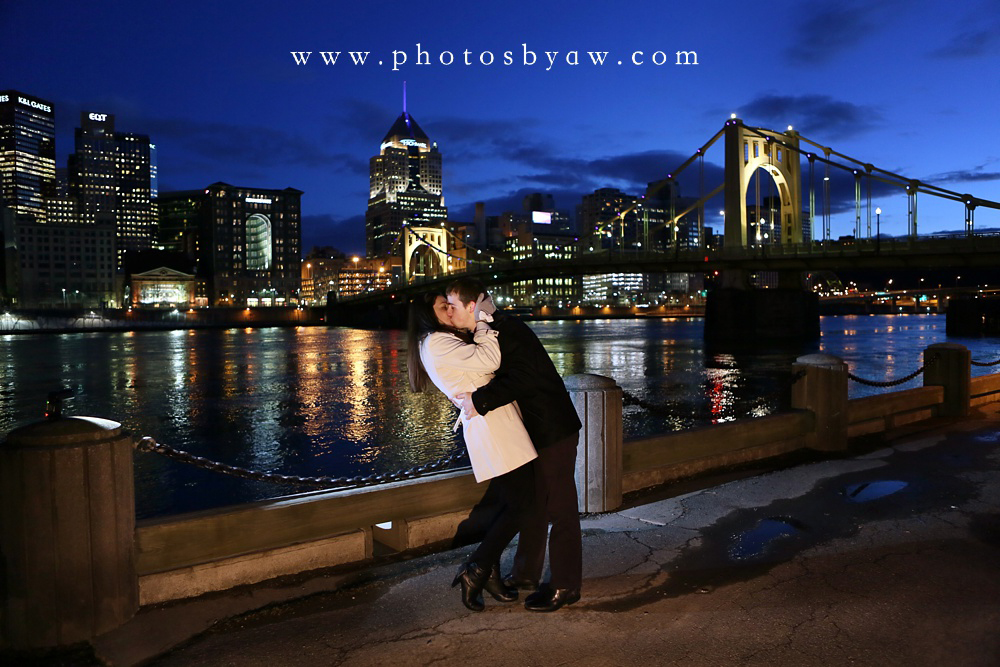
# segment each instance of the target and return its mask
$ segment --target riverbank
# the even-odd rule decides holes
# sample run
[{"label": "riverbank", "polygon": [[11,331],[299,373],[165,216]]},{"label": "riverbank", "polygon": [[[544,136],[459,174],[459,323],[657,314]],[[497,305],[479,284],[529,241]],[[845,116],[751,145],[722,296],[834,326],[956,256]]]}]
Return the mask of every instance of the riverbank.
[{"label": "riverbank", "polygon": [[[405,322],[399,321],[386,326],[366,321],[353,322],[330,319],[326,307],[258,307],[245,309],[215,308],[181,310],[177,309],[62,309],[7,311],[0,315],[0,334],[77,333],[163,330],[222,329],[250,327],[285,327],[337,325],[363,329],[405,329]],[[704,306],[696,305],[683,307],[664,306],[648,307],[607,307],[587,306],[563,309],[545,307],[513,309],[517,315],[527,320],[596,320],[653,318],[704,318]]]},{"label": "riverbank", "polygon": [[[219,329],[251,327],[352,326],[352,322],[329,320],[326,307],[287,308],[275,307],[259,307],[242,309],[219,308],[182,310],[172,309],[126,309],[7,311],[0,315],[0,334],[77,333],[161,330]],[[654,318],[685,319],[704,318],[705,312],[703,303],[683,307],[675,306],[583,306],[571,308],[536,307],[511,309],[514,313],[525,320],[546,321],[586,321]],[[938,311],[921,306],[902,308],[893,304],[877,304],[846,302],[820,302],[820,315],[923,314]],[[362,329],[405,328],[401,322],[393,326],[373,326],[371,322],[359,321],[353,327]]]},{"label": "riverbank", "polygon": [[284,327],[326,325],[326,308],[260,307],[242,309],[232,308],[174,309],[165,308],[143,309],[73,309],[9,310],[0,315],[0,334],[14,334],[106,332],[247,327]]}]

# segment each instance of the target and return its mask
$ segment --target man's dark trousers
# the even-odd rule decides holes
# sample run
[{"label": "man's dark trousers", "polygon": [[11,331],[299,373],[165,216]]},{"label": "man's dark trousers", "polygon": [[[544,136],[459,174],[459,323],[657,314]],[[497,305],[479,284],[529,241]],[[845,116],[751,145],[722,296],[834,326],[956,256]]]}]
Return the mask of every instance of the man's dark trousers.
[{"label": "man's dark trousers", "polygon": [[548,536],[550,570],[552,578],[548,585],[553,588],[580,590],[582,582],[582,553],[581,532],[575,475],[578,433],[538,449],[538,457],[531,464],[535,466],[536,500],[522,527],[516,552],[512,574],[517,578],[540,581],[543,569],[548,522],[552,523],[551,532]]},{"label": "man's dark trousers", "polygon": [[471,398],[478,413],[484,415],[500,406],[517,401],[525,427],[539,456],[535,461],[536,499],[521,533],[512,574],[517,578],[540,582],[543,568],[548,520],[554,522],[549,541],[549,564],[553,579],[549,584],[553,588],[579,589],[581,584],[582,552],[575,474],[576,447],[582,425],[575,407],[562,379],[539,339],[529,327],[516,317],[497,312],[494,316],[493,328],[499,332],[501,363],[489,384],[476,390]]}]

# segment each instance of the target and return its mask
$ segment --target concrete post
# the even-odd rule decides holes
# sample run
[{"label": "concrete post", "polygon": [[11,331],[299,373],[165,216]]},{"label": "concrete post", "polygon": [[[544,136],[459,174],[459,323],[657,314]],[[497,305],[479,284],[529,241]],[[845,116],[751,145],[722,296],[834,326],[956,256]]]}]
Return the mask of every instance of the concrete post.
[{"label": "concrete post", "polygon": [[0,575],[6,591],[0,628],[4,645],[10,649],[49,648],[88,640],[126,622],[138,609],[138,582],[134,563],[135,519],[132,442],[117,422],[97,418],[69,417],[34,423],[11,432],[0,448],[0,550],[5,567]]},{"label": "concrete post", "polygon": [[942,386],[944,390],[944,402],[938,409],[937,416],[960,417],[968,416],[970,409],[970,398],[971,354],[965,346],[953,343],[940,343],[928,346],[924,353],[924,386]]},{"label": "concrete post", "polygon": [[583,426],[580,435],[577,458],[576,477],[580,512],[607,512],[618,508],[622,502],[622,481],[623,469],[622,446],[622,390],[613,379],[593,374],[579,374],[565,378],[565,382]]},{"label": "concrete post", "polygon": [[794,384],[792,390],[792,408],[812,411],[816,418],[816,429],[806,437],[806,446],[814,450],[835,452],[847,450],[847,429],[848,425],[847,396],[848,369],[846,363],[834,356],[825,354],[810,354],[798,358],[793,366],[793,374],[805,370],[805,375]]}]

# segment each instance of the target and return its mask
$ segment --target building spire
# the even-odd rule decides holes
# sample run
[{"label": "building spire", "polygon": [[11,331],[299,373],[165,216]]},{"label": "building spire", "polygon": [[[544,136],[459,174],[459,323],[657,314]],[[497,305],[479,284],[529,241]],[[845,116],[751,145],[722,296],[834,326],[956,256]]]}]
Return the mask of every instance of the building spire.
[{"label": "building spire", "polygon": [[407,103],[406,94],[406,82],[404,79],[403,86],[403,109],[404,115],[406,112]]}]

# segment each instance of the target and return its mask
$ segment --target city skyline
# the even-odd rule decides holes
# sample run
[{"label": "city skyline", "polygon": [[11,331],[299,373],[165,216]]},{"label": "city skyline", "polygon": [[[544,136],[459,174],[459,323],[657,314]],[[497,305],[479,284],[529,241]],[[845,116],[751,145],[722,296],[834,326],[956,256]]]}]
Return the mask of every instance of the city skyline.
[{"label": "city skyline", "polygon": [[[663,178],[717,132],[732,112],[750,125],[782,130],[789,124],[811,139],[876,166],[985,199],[998,200],[998,148],[991,142],[994,93],[979,76],[1000,64],[1000,19],[986,1],[946,14],[932,2],[867,4],[767,2],[748,13],[729,0],[663,8],[662,3],[640,2],[612,13],[598,3],[516,3],[500,8],[443,2],[414,14],[399,2],[341,7],[305,2],[276,14],[262,3],[172,3],[168,9],[96,2],[81,6],[69,2],[4,4],[0,17],[13,37],[0,45],[0,58],[9,65],[0,86],[51,100],[56,108],[57,166],[64,166],[80,112],[112,113],[123,131],[147,134],[158,147],[160,191],[192,189],[222,180],[238,186],[303,189],[303,251],[317,244],[332,244],[347,252],[363,252],[369,157],[403,107],[403,82],[407,81],[407,109],[444,153],[442,189],[452,220],[471,220],[473,203],[483,200],[490,215],[518,209],[527,192],[553,193],[558,208],[573,211],[583,195],[605,186],[640,195],[647,182]],[[962,229],[962,206],[921,199],[921,232]],[[833,237],[852,232],[854,187],[846,181],[832,184]],[[906,233],[905,196],[878,191],[882,233]],[[722,173],[719,149],[705,157],[706,182]],[[996,211],[978,209],[976,227],[999,226]],[[675,51],[696,51],[699,65],[673,65]],[[694,175],[681,182],[682,194],[697,196],[700,183]],[[719,226],[718,210],[706,209],[706,224]],[[351,52],[368,53],[366,65],[353,65]],[[324,64],[323,51],[341,52],[335,64]],[[45,48],[31,40],[45,24]],[[593,55],[608,51],[605,66],[593,65]],[[313,52],[306,65],[292,53]]]}]

